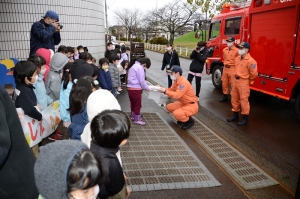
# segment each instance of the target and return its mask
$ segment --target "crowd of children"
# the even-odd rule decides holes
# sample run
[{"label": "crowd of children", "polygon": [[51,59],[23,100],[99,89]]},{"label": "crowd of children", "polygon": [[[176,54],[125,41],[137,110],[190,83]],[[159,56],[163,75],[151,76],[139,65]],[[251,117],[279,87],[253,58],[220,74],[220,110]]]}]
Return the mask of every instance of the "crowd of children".
[{"label": "crowd of children", "polygon": [[[41,146],[38,155],[38,149],[32,150],[37,158],[34,169],[37,188],[41,198],[98,198],[114,198],[128,198],[131,191],[125,184],[126,177],[123,172],[119,146],[126,144],[130,131],[130,119],[122,110],[116,98],[122,90],[122,85],[127,86],[131,107],[131,118],[137,125],[145,125],[140,115],[141,103],[141,94],[143,89],[149,91],[145,78],[145,69],[150,67],[151,63],[147,57],[129,62],[129,55],[130,49],[124,46],[114,48],[109,42],[104,58],[100,58],[98,67],[95,58],[89,53],[87,48],[82,46],[75,48],[68,46],[59,46],[57,52],[43,48],[39,49],[25,61],[21,61],[16,64],[13,74],[16,82],[16,86],[12,98],[16,108],[23,108],[24,114],[41,122],[43,118],[41,111],[59,99],[61,121],[64,127],[68,129],[69,140],[63,140],[63,133],[58,129],[47,138],[60,141]],[[67,176],[65,181],[58,180],[54,174]],[[57,167],[57,161],[66,160]]]}]

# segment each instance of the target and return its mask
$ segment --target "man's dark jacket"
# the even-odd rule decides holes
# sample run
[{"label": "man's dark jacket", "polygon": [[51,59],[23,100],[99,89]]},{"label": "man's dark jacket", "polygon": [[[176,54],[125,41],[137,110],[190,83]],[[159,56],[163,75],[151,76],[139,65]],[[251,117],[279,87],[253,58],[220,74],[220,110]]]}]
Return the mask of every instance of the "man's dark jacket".
[{"label": "man's dark jacket", "polygon": [[199,53],[194,50],[192,52],[190,56],[190,59],[193,59],[190,65],[190,71],[196,73],[202,73],[206,59],[207,59],[209,52],[206,46],[200,53]]},{"label": "man's dark jacket", "polygon": [[13,198],[18,199],[20,198],[25,199],[33,199],[38,197],[38,192],[35,184],[33,167],[34,169],[34,162],[35,160],[32,152],[29,147],[24,135],[15,107],[7,92],[0,85],[0,199],[9,199]]},{"label": "man's dark jacket", "polygon": [[[177,54],[176,50],[173,50],[171,54],[169,52],[165,52],[163,58],[161,70],[164,70],[167,65],[169,65],[170,68],[166,69],[169,70],[173,65],[177,65],[180,66],[180,63],[178,53]],[[172,60],[171,58],[172,56]]]},{"label": "man's dark jacket", "polygon": [[30,33],[30,55],[34,54],[39,48],[41,48],[52,49],[54,53],[55,51],[55,45],[58,45],[60,42],[61,41],[60,32],[55,32],[55,27],[51,24],[46,24],[44,21],[44,19],[41,20],[36,22],[32,25]]}]

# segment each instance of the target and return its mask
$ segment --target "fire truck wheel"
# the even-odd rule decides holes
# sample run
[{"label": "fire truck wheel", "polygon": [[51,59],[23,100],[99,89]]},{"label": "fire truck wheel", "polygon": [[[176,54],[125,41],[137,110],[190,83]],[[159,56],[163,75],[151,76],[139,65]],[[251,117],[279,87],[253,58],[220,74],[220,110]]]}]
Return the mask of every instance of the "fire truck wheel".
[{"label": "fire truck wheel", "polygon": [[222,75],[222,67],[220,65],[216,65],[213,69],[212,74],[212,80],[214,87],[218,89],[222,89],[222,83],[221,79]]},{"label": "fire truck wheel", "polygon": [[299,121],[300,121],[300,93],[299,93],[296,99],[295,104],[295,109],[296,115]]}]

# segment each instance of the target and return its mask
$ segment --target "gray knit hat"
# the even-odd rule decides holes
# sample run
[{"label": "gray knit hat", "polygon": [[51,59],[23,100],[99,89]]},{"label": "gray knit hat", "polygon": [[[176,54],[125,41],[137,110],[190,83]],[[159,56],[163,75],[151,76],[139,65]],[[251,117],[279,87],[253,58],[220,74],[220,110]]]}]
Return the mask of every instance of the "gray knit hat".
[{"label": "gray knit hat", "polygon": [[74,140],[62,140],[53,142],[41,147],[39,155],[35,163],[34,170],[35,179],[36,185],[40,194],[42,195],[44,199],[68,199],[67,186],[67,173],[71,162],[76,154],[84,148],[88,149],[87,145],[80,141]]}]

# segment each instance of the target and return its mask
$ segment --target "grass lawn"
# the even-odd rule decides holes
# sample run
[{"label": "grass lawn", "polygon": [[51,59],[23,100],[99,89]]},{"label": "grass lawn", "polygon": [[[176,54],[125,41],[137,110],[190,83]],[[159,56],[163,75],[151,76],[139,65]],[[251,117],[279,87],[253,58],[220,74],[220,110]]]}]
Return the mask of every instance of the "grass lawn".
[{"label": "grass lawn", "polygon": [[[195,32],[193,31],[188,33],[187,33],[175,39],[174,44],[174,46],[179,47],[179,46],[181,47],[185,47],[192,48],[192,49],[196,46],[197,42],[201,41],[202,39],[202,37],[198,38],[195,38]],[[208,37],[208,34],[207,35]]]}]

